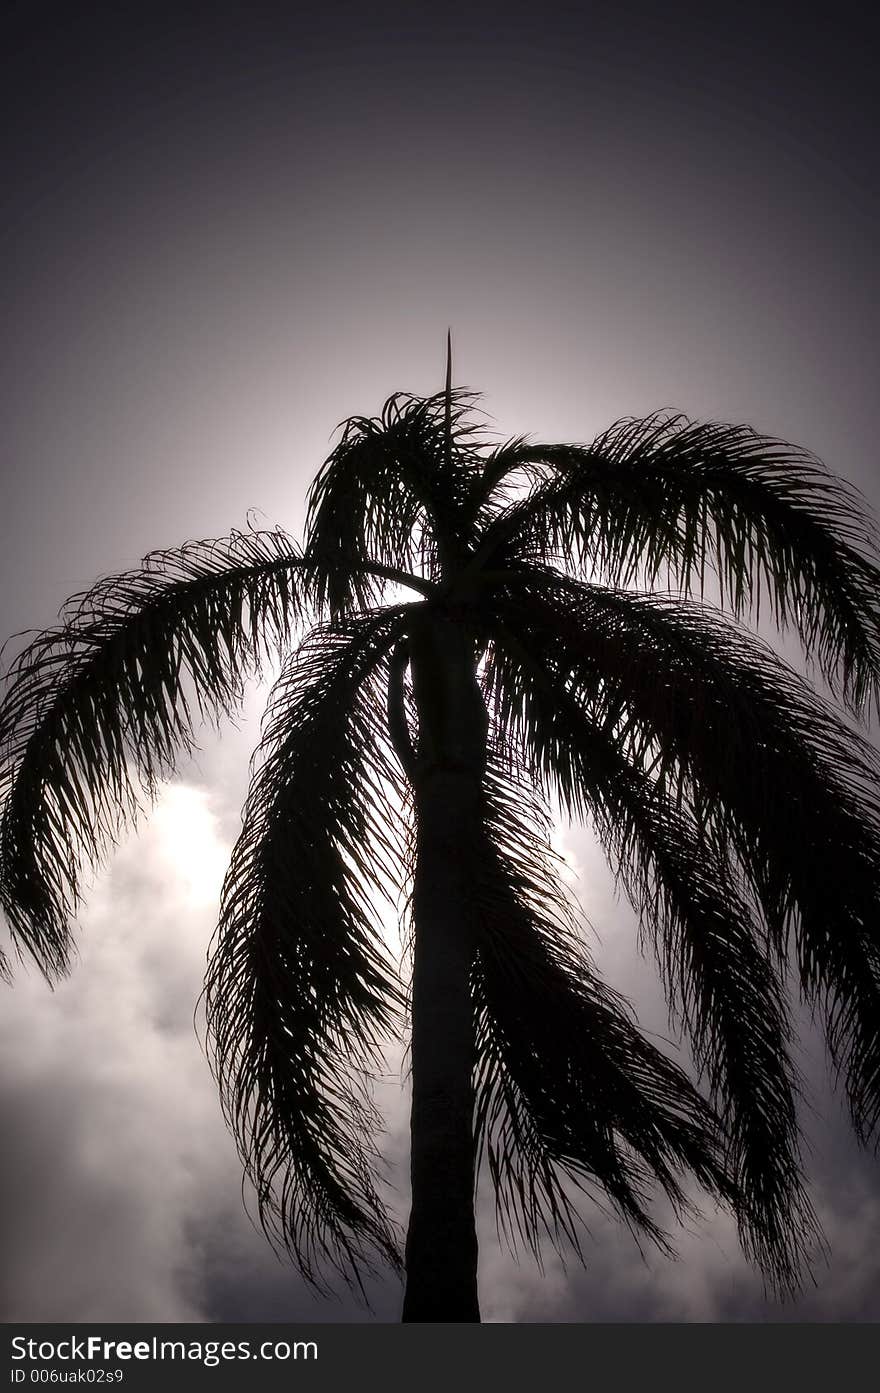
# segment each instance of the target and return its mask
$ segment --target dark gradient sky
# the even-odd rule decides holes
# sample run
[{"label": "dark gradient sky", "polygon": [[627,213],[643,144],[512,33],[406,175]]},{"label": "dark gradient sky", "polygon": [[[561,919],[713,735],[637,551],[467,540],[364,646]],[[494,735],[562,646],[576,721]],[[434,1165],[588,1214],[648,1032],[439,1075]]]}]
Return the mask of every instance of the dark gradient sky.
[{"label": "dark gradient sky", "polygon": [[[50,622],[65,595],[159,547],[244,526],[249,508],[298,532],[306,487],[342,417],[377,410],[392,390],[435,391],[441,384],[445,327],[454,327],[457,382],[479,389],[500,434],[586,440],[617,417],[671,404],[698,418],[741,421],[808,446],[880,504],[875,431],[878,303],[876,37],[862,12],[835,6],[817,23],[792,5],[767,9],[600,6],[330,7],[324,14],[250,6],[239,24],[189,20],[148,7],[20,5],[5,10],[4,122],[2,634]],[[317,1304],[242,1216],[238,1168],[190,1022],[224,861],[235,832],[260,701],[255,695],[241,732],[213,740],[97,884],[83,919],[81,966],[54,995],[24,972],[0,1011],[0,1103],[6,1136],[0,1197],[6,1241],[0,1312],[10,1320],[365,1318],[349,1302]],[[819,1041],[807,1034],[803,1070],[815,1082],[812,1173],[833,1256],[799,1304],[781,1310],[766,1301],[723,1216],[684,1236],[678,1265],[640,1254],[616,1226],[591,1211],[587,1272],[550,1261],[544,1274],[499,1256],[485,1208],[482,1280],[486,1316],[503,1320],[880,1319],[880,1171],[851,1144],[839,1106],[827,1096]],[[634,953],[634,928],[583,834],[565,831],[604,971],[638,1002],[649,1029],[666,1029],[653,975]],[[395,1175],[405,1159],[405,1098],[393,1060],[383,1089]],[[376,1316],[395,1320],[400,1293],[381,1279],[374,1292]]]}]

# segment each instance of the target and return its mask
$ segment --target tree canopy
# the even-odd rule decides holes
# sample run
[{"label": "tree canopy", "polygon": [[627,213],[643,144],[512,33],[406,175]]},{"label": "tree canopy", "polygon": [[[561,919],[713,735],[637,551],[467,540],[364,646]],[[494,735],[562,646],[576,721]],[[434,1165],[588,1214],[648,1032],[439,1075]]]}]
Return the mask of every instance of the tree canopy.
[{"label": "tree canopy", "polygon": [[[809,453],[741,426],[698,424],[671,412],[617,422],[588,446],[490,440],[475,416],[473,395],[448,386],[434,397],[392,396],[377,419],[351,418],[312,486],[303,545],[279,530],[241,532],[163,552],[71,599],[53,629],[31,636],[9,667],[1,716],[0,898],[14,944],[52,980],[67,970],[84,869],[100,863],[140,806],[193,750],[199,724],[235,714],[249,682],[280,656],[238,839],[224,886],[205,995],[217,1081],[268,1232],[319,1283],[327,1260],[351,1277],[376,1257],[400,1265],[400,1242],[375,1184],[377,1120],[367,1084],[380,1045],[402,1031],[408,995],[377,931],[376,904],[412,883],[420,789],[437,762],[479,768],[479,822],[467,866],[473,904],[473,1142],[495,1185],[500,1229],[515,1243],[577,1238],[578,1190],[606,1195],[631,1228],[667,1246],[649,1201],[657,1184],[680,1213],[690,1205],[689,1176],[735,1214],[745,1250],[779,1291],[793,1288],[818,1233],[801,1163],[790,987],[820,1016],[860,1141],[876,1146],[880,1129],[880,760],[858,723],[880,701],[880,585],[876,537],[859,496]],[[641,1034],[626,1002],[599,979],[548,841],[554,808],[592,828],[635,909],[701,1074],[697,1084]],[[418,645],[443,628],[458,635],[480,693],[481,750],[432,747],[434,729],[478,729],[451,709],[453,687],[418,682]],[[797,638],[824,695],[748,627],[767,618]]]}]

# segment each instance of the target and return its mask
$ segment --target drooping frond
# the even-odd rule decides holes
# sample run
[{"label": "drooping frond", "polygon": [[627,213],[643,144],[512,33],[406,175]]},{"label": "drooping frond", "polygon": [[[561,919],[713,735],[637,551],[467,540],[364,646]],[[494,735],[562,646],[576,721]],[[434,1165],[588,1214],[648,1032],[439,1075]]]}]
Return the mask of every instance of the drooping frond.
[{"label": "drooping frond", "polygon": [[3,810],[0,819],[0,899],[16,946],[29,952],[48,978],[66,970],[70,948],[70,919],[76,912],[82,866],[97,863],[138,805],[138,785],[151,795],[158,780],[170,774],[178,757],[192,751],[194,720],[229,713],[240,703],[245,678],[258,670],[263,657],[288,643],[300,612],[301,560],[295,544],[282,531],[236,533],[221,541],[201,542],[147,556],[141,569],[104,579],[88,592],[67,602],[59,626],[37,635],[12,663],[0,716]]},{"label": "drooping frond", "polygon": [[713,1103],[720,1109],[737,1199],[735,1210],[745,1251],[763,1270],[771,1284],[784,1291],[796,1288],[806,1255],[819,1237],[803,1184],[795,1103],[796,1079],[789,1055],[790,1030],[787,1007],[779,978],[762,947],[763,929],[735,882],[729,864],[697,826],[683,802],[675,803],[661,787],[631,762],[612,730],[593,722],[559,673],[520,640],[498,635],[490,675],[512,751],[541,786],[555,788],[570,816],[591,816],[613,869],[621,879],[657,954],[672,1008],[689,1033],[697,1065],[708,1079]]},{"label": "drooping frond", "polygon": [[388,608],[338,626],[313,629],[278,681],[272,695],[261,748],[262,762],[254,777],[223,892],[219,924],[206,982],[207,1021],[224,1108],[257,1195],[260,1219],[269,1236],[289,1251],[308,1280],[319,1283],[318,1259],[324,1255],[343,1275],[357,1279],[372,1250],[398,1265],[397,1245],[371,1177],[371,1135],[377,1122],[359,1080],[373,1062],[375,1047],[393,1025],[400,998],[375,929],[375,896],[401,880],[400,813],[389,819],[388,798],[399,779],[384,729],[384,685],[377,677],[401,630],[403,608]]},{"label": "drooping frond", "polygon": [[724,1167],[717,1118],[683,1072],[641,1036],[624,1001],[600,982],[587,956],[547,846],[538,805],[525,787],[497,774],[489,779],[485,835],[475,887],[480,927],[479,951],[475,975],[478,1052],[476,1126],[496,1191],[500,1228],[513,1240],[519,1235],[536,1253],[543,1232],[555,1238],[563,1232],[579,1251],[572,1197],[574,1189],[603,1190],[632,1229],[668,1250],[668,1240],[647,1208],[653,1184],[658,1182],[678,1212],[688,1207],[680,1173],[690,1171],[713,1195],[732,1201],[735,1188]]},{"label": "drooping frond", "polygon": [[423,399],[399,393],[388,400],[379,418],[353,417],[344,423],[342,437],[319,472],[310,490],[307,523],[307,553],[311,562],[318,603],[333,613],[344,613],[354,605],[374,604],[378,593],[374,577],[365,572],[375,562],[430,582],[438,579],[451,545],[464,546],[460,508],[469,480],[468,454],[477,430],[465,417],[474,395],[460,389]]},{"label": "drooping frond", "polygon": [[[740,871],[760,907],[768,936],[784,961],[792,930],[804,998],[823,1007],[831,1056],[843,1073],[856,1130],[865,1141],[876,1137],[880,1126],[880,773],[876,753],[765,645],[702,606],[585,585],[545,575],[521,583],[517,600],[499,601],[499,610],[595,725],[611,735],[636,768],[650,771],[662,796],[688,808],[699,831],[720,856]],[[564,779],[566,762],[556,743]]]},{"label": "drooping frond", "polygon": [[723,605],[738,614],[760,611],[762,594],[778,626],[792,626],[828,681],[855,709],[880,696],[880,570],[876,564],[877,534],[858,493],[802,448],[761,436],[747,426],[695,423],[680,415],[658,413],[647,418],[620,420],[589,446],[513,443],[495,464],[495,479],[524,466],[545,473],[528,498],[508,505],[484,536],[484,550],[494,566],[520,558],[571,564],[611,586],[670,582],[685,593],[702,590],[708,570],[716,575]]}]

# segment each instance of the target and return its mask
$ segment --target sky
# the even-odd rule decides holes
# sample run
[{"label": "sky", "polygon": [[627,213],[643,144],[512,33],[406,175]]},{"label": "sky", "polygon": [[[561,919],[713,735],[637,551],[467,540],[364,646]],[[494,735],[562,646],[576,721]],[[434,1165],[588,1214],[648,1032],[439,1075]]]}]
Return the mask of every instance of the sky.
[{"label": "sky", "polygon": [[[498,435],[586,441],[617,418],[671,405],[698,419],[737,421],[810,448],[880,507],[875,421],[878,303],[876,106],[869,68],[875,38],[863,13],[839,6],[808,22],[801,7],[654,6],[346,7],[250,6],[230,22],[144,7],[9,5],[4,12],[2,444],[0,636],[51,624],[63,599],[102,575],[134,566],[148,549],[224,534],[253,520],[301,533],[307,487],[345,416],[375,413],[394,390],[430,393],[442,386],[446,328],[453,327],[456,383],[476,389]],[[8,1321],[398,1320],[401,1288],[384,1273],[370,1286],[372,1309],[316,1297],[271,1251],[244,1211],[240,1168],[192,1022],[225,864],[236,835],[264,692],[253,690],[238,728],[212,733],[94,883],[81,918],[76,969],[54,992],[24,966],[0,998],[1,1232],[0,1317]],[[544,1271],[499,1249],[488,1195],[479,1204],[483,1318],[496,1321],[843,1321],[880,1319],[880,1167],[858,1151],[827,1080],[820,1040],[806,1029],[801,1064],[812,1089],[810,1176],[832,1254],[798,1302],[776,1306],[740,1254],[730,1220],[711,1211],[678,1238],[679,1262],[640,1253],[621,1226],[591,1208],[586,1268],[548,1256]],[[669,1033],[653,970],[635,951],[635,929],[586,833],[565,828],[562,842],[596,938],[590,945],[608,981],[632,999],[647,1030]],[[406,1218],[407,1101],[399,1054],[390,1054],[379,1085],[394,1211]]]}]

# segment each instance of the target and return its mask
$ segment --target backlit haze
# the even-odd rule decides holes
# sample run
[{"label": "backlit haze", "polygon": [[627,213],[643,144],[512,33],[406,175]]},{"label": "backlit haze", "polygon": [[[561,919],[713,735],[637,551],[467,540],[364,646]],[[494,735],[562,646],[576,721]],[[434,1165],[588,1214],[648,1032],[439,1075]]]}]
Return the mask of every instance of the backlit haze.
[{"label": "backlit haze", "polygon": [[[743,422],[810,448],[880,505],[876,467],[877,173],[868,22],[834,8],[834,28],[805,31],[793,5],[752,20],[744,10],[603,7],[357,7],[275,14],[256,4],[236,26],[177,18],[105,19],[95,7],[9,6],[5,38],[3,372],[0,636],[51,623],[62,600],[103,574],[136,565],[146,551],[256,523],[301,533],[306,490],[343,417],[376,413],[393,390],[431,393],[442,387],[446,328],[453,327],[456,384],[478,390],[497,435],[586,441],[617,418],[671,405],[697,418]],[[225,865],[234,840],[264,693],[254,690],[238,729],[204,733],[203,747],[96,881],[81,920],[79,964],[53,993],[26,967],[0,995],[1,1222],[4,1235],[0,1314],[7,1321],[397,1320],[401,1288],[381,1273],[370,1289],[374,1310],[314,1297],[247,1220],[239,1165],[192,1022]],[[679,1236],[680,1262],[639,1251],[623,1227],[588,1206],[587,1265],[514,1261],[497,1246],[490,1199],[481,1200],[481,1299],[487,1321],[880,1320],[880,1166],[857,1150],[839,1102],[828,1091],[821,1041],[807,1032],[800,1065],[814,1089],[809,1166],[832,1257],[797,1303],[775,1306],[741,1256],[731,1221],[712,1212]],[[558,835],[595,934],[591,947],[609,982],[634,1000],[646,1030],[669,1033],[652,964],[637,957],[634,924],[585,832],[564,827]],[[393,1204],[405,1220],[407,1095],[397,1054],[380,1083]]]}]

